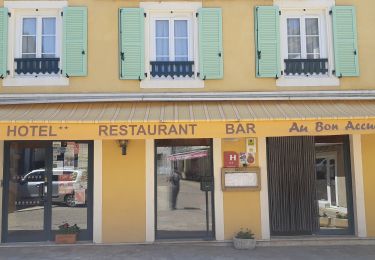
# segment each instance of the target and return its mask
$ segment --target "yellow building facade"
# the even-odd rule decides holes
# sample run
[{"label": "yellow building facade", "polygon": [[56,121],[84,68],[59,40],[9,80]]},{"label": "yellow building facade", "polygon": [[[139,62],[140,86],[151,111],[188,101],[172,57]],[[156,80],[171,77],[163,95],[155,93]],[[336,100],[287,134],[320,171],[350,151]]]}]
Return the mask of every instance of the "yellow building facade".
[{"label": "yellow building facade", "polygon": [[76,239],[96,243],[140,243],[170,240],[231,240],[239,230],[250,229],[258,240],[268,241],[280,236],[304,237],[312,235],[363,238],[375,238],[375,196],[371,186],[374,181],[372,160],[375,144],[375,76],[372,70],[375,39],[372,33],[374,2],[369,0],[300,0],[117,1],[6,1],[0,0],[0,141],[2,182],[1,193],[1,242],[51,241],[64,223],[77,224],[81,230]]}]

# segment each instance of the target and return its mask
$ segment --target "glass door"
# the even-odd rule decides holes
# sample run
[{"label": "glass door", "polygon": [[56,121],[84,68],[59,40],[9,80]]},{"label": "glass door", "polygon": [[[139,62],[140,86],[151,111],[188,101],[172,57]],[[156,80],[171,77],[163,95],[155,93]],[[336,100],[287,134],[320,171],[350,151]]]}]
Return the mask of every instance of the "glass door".
[{"label": "glass door", "polygon": [[4,173],[4,182],[2,237],[3,242],[29,242],[54,240],[54,236],[59,226],[65,223],[77,224],[81,230],[78,235],[78,240],[92,240],[92,158],[93,154],[92,142],[84,141],[21,141],[5,142]]},{"label": "glass door", "polygon": [[214,239],[213,214],[213,183],[212,160],[212,149],[211,140],[201,139],[203,140],[160,140],[156,142],[156,167],[155,171],[156,211],[156,238],[161,239],[169,239],[180,238],[187,239],[191,238],[204,239]]},{"label": "glass door", "polygon": [[316,137],[315,149],[316,153],[316,177],[315,181],[316,185],[316,194],[319,211],[319,229],[318,234],[339,235],[349,235],[354,233],[353,217],[353,211],[352,200],[350,154],[348,136],[334,136],[332,137]]},{"label": "glass door", "polygon": [[50,202],[48,199],[48,183],[51,177],[50,173],[48,153],[49,147],[44,142],[5,142],[5,149],[4,193],[3,216],[3,239],[7,242],[14,242],[39,241],[47,239],[46,227],[49,225],[47,215]]}]

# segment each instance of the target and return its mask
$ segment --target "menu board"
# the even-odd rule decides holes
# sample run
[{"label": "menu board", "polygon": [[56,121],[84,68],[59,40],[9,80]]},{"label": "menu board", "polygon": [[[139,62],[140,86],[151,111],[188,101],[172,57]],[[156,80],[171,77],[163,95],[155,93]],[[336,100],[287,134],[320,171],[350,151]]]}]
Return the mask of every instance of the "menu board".
[{"label": "menu board", "polygon": [[251,167],[247,168],[222,168],[222,188],[224,191],[231,190],[260,190],[260,172],[258,167]]}]

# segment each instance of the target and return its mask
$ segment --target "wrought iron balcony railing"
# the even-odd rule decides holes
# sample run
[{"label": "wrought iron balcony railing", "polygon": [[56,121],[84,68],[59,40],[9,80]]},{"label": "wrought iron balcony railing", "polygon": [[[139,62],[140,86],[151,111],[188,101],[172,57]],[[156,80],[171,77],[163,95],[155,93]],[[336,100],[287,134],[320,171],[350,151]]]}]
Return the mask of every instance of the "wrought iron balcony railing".
[{"label": "wrought iron balcony railing", "polygon": [[18,74],[55,74],[59,72],[60,71],[59,67],[59,63],[60,59],[58,58],[14,58],[16,66],[15,71]]},{"label": "wrought iron balcony railing", "polygon": [[193,68],[194,62],[195,61],[151,61],[150,63],[151,67],[151,71],[150,73],[152,77],[163,77],[161,76],[167,77],[169,76],[173,78],[176,77],[187,77],[185,76],[192,77],[194,74]]},{"label": "wrought iron balcony railing", "polygon": [[284,71],[286,75],[326,75],[328,72],[328,59],[285,59],[285,69]]}]

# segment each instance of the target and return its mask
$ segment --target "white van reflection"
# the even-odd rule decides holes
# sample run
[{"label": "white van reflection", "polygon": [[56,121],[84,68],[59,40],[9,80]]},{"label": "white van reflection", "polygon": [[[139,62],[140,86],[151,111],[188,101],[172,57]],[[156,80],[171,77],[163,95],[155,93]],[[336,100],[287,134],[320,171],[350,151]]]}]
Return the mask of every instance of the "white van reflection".
[{"label": "white van reflection", "polygon": [[[62,203],[70,207],[78,206],[78,204],[82,205],[86,204],[86,194],[81,195],[82,200],[77,201],[76,194],[79,190],[80,193],[86,193],[87,183],[87,176],[85,171],[78,169],[73,170],[56,168],[53,169],[52,182],[52,202],[57,203]],[[18,199],[41,198],[45,196],[46,189],[45,169],[37,169],[28,173],[21,178],[18,183]]]}]

